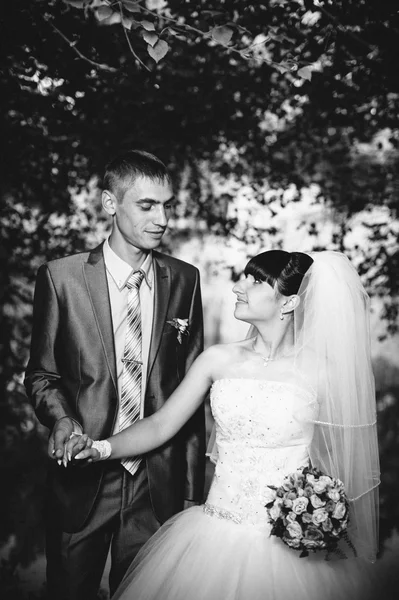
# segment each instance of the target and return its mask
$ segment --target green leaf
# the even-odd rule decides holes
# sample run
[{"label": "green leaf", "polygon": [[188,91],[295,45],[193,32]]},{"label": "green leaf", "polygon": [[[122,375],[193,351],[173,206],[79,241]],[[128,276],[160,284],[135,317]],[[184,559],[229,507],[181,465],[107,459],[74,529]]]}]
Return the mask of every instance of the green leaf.
[{"label": "green leaf", "polygon": [[142,21],[141,22],[141,26],[147,31],[155,31],[155,27],[153,23],[149,21],[145,20],[144,20]]},{"label": "green leaf", "polygon": [[204,10],[200,13],[203,15],[206,15],[211,17],[215,17],[224,15],[225,14],[221,11],[213,10]]},{"label": "green leaf", "polygon": [[233,30],[231,28],[224,26],[220,26],[212,29],[211,32],[212,38],[217,42],[221,44],[226,45],[230,42],[231,39],[233,34]]},{"label": "green leaf", "polygon": [[275,63],[274,65],[277,70],[281,73],[283,74],[288,72],[290,69],[284,63],[280,63],[280,64]]},{"label": "green leaf", "polygon": [[127,17],[123,16],[122,21],[123,26],[127,29],[129,30],[131,29],[133,24],[133,20],[129,17]]},{"label": "green leaf", "polygon": [[104,20],[112,16],[113,12],[111,8],[107,6],[101,6],[95,11],[97,19],[100,21]]},{"label": "green leaf", "polygon": [[144,31],[143,34],[143,38],[147,43],[148,44],[153,47],[157,42],[159,38],[159,37],[155,32],[149,31]]},{"label": "green leaf", "polygon": [[108,0],[85,0],[85,3],[90,5],[90,9],[93,10],[100,7],[101,6],[107,5],[108,7],[109,3]]},{"label": "green leaf", "polygon": [[65,3],[72,6],[76,8],[83,9],[88,2],[88,0],[63,0],[64,2]]},{"label": "green leaf", "polygon": [[302,78],[307,80],[311,80],[312,75],[312,71],[310,67],[303,67],[298,70],[297,75]]},{"label": "green leaf", "polygon": [[167,53],[169,49],[169,45],[164,40],[160,40],[155,44],[154,48],[150,45],[147,46],[148,54],[158,63]]},{"label": "green leaf", "polygon": [[141,7],[138,4],[138,2],[134,2],[133,0],[122,0],[123,7],[130,12],[139,12],[141,11]]}]

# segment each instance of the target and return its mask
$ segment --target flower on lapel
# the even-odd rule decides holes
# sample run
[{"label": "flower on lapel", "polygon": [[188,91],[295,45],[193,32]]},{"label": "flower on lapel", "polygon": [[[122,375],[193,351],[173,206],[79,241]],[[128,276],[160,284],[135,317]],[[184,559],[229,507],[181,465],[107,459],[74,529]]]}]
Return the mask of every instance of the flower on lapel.
[{"label": "flower on lapel", "polygon": [[172,320],[167,321],[167,323],[171,325],[177,329],[177,339],[180,344],[182,343],[182,336],[184,335],[188,335],[189,331],[189,323],[188,319],[173,318]]}]

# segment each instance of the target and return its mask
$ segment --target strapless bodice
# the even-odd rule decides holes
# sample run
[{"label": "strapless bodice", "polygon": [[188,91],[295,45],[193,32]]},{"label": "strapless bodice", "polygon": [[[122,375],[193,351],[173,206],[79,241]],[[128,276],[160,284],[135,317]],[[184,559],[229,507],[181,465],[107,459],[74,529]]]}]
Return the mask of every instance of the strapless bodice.
[{"label": "strapless bodice", "polygon": [[290,383],[252,379],[221,379],[214,382],[210,396],[212,413],[215,420],[218,457],[214,477],[207,500],[205,510],[211,514],[255,525],[267,525],[267,520],[264,506],[268,499],[269,485],[280,485],[285,475],[308,463],[308,449],[313,433],[313,427],[310,422],[317,417],[318,406],[313,396],[305,389]]}]

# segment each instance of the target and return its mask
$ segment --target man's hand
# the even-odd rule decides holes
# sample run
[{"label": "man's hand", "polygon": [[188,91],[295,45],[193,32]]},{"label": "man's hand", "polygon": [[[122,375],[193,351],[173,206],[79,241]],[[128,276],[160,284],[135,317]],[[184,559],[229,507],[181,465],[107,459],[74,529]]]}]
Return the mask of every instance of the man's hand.
[{"label": "man's hand", "polygon": [[73,432],[77,429],[77,425],[70,417],[63,417],[56,422],[50,436],[48,446],[48,453],[51,458],[57,460],[60,465],[63,463],[66,467],[65,446],[71,437]]}]

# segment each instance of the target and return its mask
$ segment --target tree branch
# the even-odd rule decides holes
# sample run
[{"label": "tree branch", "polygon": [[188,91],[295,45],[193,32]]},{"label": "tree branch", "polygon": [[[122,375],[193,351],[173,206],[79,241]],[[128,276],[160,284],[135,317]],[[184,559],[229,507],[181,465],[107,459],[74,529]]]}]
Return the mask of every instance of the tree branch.
[{"label": "tree branch", "polygon": [[111,73],[115,73],[119,70],[115,68],[103,63],[98,63],[92,60],[86,56],[76,48],[75,43],[65,36],[50,20],[48,16],[44,15],[43,18],[52,28],[74,51],[77,55],[80,58],[94,67]]},{"label": "tree branch", "polygon": [[118,2],[120,12],[121,16],[121,25],[123,29],[126,38],[130,51],[134,57],[147,71],[151,72],[151,70],[138,56],[134,50],[131,43],[126,29],[123,23],[123,13],[122,6],[121,2]]},{"label": "tree branch", "polygon": [[[163,14],[161,18],[174,24],[178,27],[184,30],[191,31],[199,35],[204,39],[209,38],[213,40],[215,44],[219,45],[226,49],[227,51],[232,52],[239,54],[241,58],[245,58],[242,53],[249,50],[250,48],[245,49],[242,51],[223,43],[216,40],[212,37],[211,32],[205,32],[186,23],[183,24],[178,22],[178,20],[167,16]],[[143,6],[142,7],[143,11],[155,17],[159,18],[159,14]],[[273,61],[264,61],[270,63]]]},{"label": "tree branch", "polygon": [[321,5],[319,4],[314,8],[323,13],[328,19],[334,23],[341,32],[350,37],[369,51],[375,50],[376,46],[371,45],[361,38],[356,34],[346,29],[344,25],[341,24],[339,20]]}]

